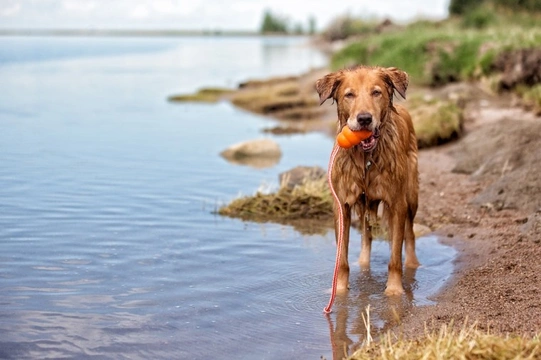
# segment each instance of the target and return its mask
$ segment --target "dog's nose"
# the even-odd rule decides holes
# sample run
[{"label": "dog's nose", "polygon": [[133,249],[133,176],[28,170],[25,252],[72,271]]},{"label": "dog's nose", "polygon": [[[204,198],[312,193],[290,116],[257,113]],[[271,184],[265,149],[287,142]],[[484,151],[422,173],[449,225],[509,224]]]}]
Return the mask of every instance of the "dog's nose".
[{"label": "dog's nose", "polygon": [[370,113],[364,112],[363,113],[359,113],[357,116],[357,120],[360,126],[367,126],[371,124],[372,120],[372,116]]}]

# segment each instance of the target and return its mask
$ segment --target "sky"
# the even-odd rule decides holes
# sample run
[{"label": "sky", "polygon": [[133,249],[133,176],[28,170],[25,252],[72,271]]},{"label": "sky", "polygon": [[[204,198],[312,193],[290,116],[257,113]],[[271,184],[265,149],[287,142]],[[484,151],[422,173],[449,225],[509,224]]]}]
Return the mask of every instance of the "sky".
[{"label": "sky", "polygon": [[389,18],[397,22],[406,22],[420,18],[440,19],[446,17],[449,0],[340,0],[336,1],[326,0],[224,0],[0,0],[0,29],[53,29],[169,29],[192,30],[232,30],[259,31],[264,11],[268,9],[274,14],[287,17],[292,24],[300,24],[307,28],[308,20],[312,16],[316,21],[316,27],[320,30],[326,27],[333,19],[348,14],[355,17],[372,18]]}]

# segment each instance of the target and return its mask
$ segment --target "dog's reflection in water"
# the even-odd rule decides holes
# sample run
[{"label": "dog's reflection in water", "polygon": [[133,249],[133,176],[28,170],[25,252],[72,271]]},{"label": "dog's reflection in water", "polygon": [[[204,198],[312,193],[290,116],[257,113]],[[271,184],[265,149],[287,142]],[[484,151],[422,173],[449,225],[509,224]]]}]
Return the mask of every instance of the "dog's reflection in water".
[{"label": "dog's reflection in water", "polygon": [[326,315],[329,324],[330,338],[334,360],[344,359],[366,343],[369,337],[374,337],[385,332],[390,329],[399,325],[404,316],[410,311],[414,304],[414,291],[416,287],[415,277],[417,269],[409,269],[405,268],[403,276],[404,294],[400,297],[395,296],[389,297],[383,294],[386,284],[386,275],[374,276],[369,269],[361,271],[357,278],[353,279],[349,293],[337,295],[333,313]]}]

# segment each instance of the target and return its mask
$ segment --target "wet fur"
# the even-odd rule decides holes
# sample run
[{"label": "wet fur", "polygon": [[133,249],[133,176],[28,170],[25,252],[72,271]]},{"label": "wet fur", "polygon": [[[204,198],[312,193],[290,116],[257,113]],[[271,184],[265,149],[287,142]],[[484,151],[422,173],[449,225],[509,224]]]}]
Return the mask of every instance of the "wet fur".
[{"label": "wet fur", "polygon": [[[338,133],[346,124],[353,130],[367,129],[380,134],[375,147],[366,152],[360,144],[348,149],[339,149],[332,171],[332,183],[340,201],[335,204],[335,232],[338,241],[338,229],[339,213],[336,207],[341,206],[344,217],[343,244],[341,261],[339,266],[337,287],[339,291],[347,291],[349,274],[348,255],[349,233],[352,209],[359,215],[362,229],[362,243],[359,261],[363,268],[369,268],[372,237],[371,230],[371,221],[376,220],[378,205],[383,202],[383,215],[387,222],[391,244],[388,279],[385,294],[390,295],[399,295],[404,292],[402,284],[402,248],[405,239],[405,267],[417,268],[419,264],[415,252],[415,236],[413,232],[413,225],[418,205],[418,186],[417,141],[410,115],[402,106],[392,104],[395,90],[405,98],[408,81],[408,74],[396,68],[388,68],[360,66],[331,73],[316,81],[316,89],[319,94],[321,104],[331,97],[337,105],[338,121]],[[371,115],[370,123],[364,119]]]}]

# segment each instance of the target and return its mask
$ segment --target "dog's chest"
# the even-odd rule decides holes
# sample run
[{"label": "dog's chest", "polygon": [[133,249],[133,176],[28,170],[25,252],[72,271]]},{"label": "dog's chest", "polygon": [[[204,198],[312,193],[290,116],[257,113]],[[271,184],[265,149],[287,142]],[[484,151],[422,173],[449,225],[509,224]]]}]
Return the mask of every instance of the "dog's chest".
[{"label": "dog's chest", "polygon": [[371,200],[377,200],[382,198],[384,188],[380,168],[372,159],[361,158],[356,160],[354,164],[351,162],[346,161],[341,164],[339,172],[340,175],[336,178],[336,184],[339,189],[338,193],[341,194],[341,198],[347,203],[351,205],[357,202],[362,195]]}]

